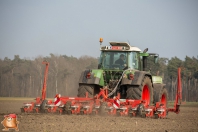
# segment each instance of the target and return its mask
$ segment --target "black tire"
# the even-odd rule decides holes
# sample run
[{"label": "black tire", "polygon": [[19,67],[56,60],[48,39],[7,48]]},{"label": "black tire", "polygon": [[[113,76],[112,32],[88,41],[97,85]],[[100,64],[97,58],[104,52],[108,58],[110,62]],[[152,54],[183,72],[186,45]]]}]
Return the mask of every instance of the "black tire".
[{"label": "black tire", "polygon": [[23,107],[22,109],[21,107],[21,113],[24,113],[25,112]]},{"label": "black tire", "polygon": [[139,86],[128,86],[127,89],[127,94],[126,98],[128,99],[141,100],[142,100],[143,90],[144,86],[147,86],[149,91],[150,97],[149,105],[153,103],[153,88],[151,80],[151,78],[147,76],[146,75],[142,81],[141,85]]},{"label": "black tire", "polygon": [[164,88],[162,84],[154,84],[154,105],[156,102],[160,102],[162,98],[162,95],[166,97],[165,98],[166,107],[168,107],[168,93],[166,89],[167,88]]},{"label": "black tire", "polygon": [[121,110],[116,110],[116,116],[121,116],[120,111]]},{"label": "black tire", "polygon": [[62,113],[64,112],[60,112],[60,110],[55,111],[60,115],[64,114]]},{"label": "black tire", "polygon": [[84,115],[84,111],[80,111],[80,115]]},{"label": "black tire", "polygon": [[45,108],[44,113],[48,114],[49,113],[47,108],[46,110]]},{"label": "black tire", "polygon": [[68,115],[71,115],[72,113],[71,109],[70,111],[69,109],[67,112]]},{"label": "black tire", "polygon": [[144,118],[146,118],[146,114],[144,112],[141,117]]},{"label": "black tire", "polygon": [[131,117],[133,117],[133,114],[129,112],[128,116]]},{"label": "black tire", "polygon": [[137,114],[142,117],[145,111],[144,110],[144,106],[145,105],[141,104],[137,107]]},{"label": "black tire", "polygon": [[71,113],[71,102],[69,101],[67,102],[66,103],[64,109],[64,110],[69,116]]},{"label": "black tire", "polygon": [[80,85],[78,91],[78,97],[86,97],[86,92],[88,92],[88,96],[89,98],[93,98],[94,96],[94,87],[91,85]]},{"label": "black tire", "polygon": [[154,116],[155,119],[158,119],[159,117],[158,113],[157,115],[156,113]]},{"label": "black tire", "polygon": [[43,101],[40,106],[40,109],[41,113],[44,113],[46,108],[47,102],[47,100],[43,100]]},{"label": "black tire", "polygon": [[36,109],[33,109],[33,113],[37,113]]},{"label": "black tire", "polygon": [[95,116],[96,115],[96,111],[92,111],[91,115]]}]

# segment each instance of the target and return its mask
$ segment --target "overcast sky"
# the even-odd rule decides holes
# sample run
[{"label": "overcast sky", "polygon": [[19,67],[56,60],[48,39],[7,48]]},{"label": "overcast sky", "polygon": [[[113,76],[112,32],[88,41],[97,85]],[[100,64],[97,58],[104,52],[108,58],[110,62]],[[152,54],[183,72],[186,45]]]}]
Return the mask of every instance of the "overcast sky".
[{"label": "overcast sky", "polygon": [[39,56],[49,56],[50,52],[56,55],[64,55],[78,57],[85,55],[96,57],[99,57],[100,52],[99,47],[100,47],[99,40],[101,36],[104,40],[103,45],[109,45],[109,41],[115,41],[130,42],[131,45],[139,47],[142,51],[148,47],[150,53],[159,53],[160,57],[172,58],[176,56],[184,61],[186,55],[190,57],[198,57],[198,0],[121,0],[57,0],[36,0],[0,0],[0,58],[3,59],[6,57],[13,59],[15,55],[19,55],[22,59],[26,58],[33,59]]}]

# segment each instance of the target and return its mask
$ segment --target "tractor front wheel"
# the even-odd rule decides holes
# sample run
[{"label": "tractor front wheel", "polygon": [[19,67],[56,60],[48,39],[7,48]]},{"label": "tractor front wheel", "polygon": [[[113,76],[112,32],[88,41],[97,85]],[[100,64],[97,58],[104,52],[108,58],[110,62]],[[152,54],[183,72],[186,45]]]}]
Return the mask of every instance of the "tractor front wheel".
[{"label": "tractor front wheel", "polygon": [[154,103],[159,102],[161,103],[159,104],[163,104],[165,107],[166,109],[168,106],[168,93],[166,89],[167,88],[162,87],[159,83],[158,86],[156,83],[154,86]]}]

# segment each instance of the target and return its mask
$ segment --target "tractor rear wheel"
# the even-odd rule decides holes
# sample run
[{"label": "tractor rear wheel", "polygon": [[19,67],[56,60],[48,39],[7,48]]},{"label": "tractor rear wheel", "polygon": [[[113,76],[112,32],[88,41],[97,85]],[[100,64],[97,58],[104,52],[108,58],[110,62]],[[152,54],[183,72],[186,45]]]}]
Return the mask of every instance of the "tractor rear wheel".
[{"label": "tractor rear wheel", "polygon": [[94,87],[91,85],[80,85],[78,89],[78,97],[86,97],[86,92],[88,92],[88,97],[91,98],[94,96]]},{"label": "tractor rear wheel", "polygon": [[146,101],[146,105],[149,105],[153,103],[153,88],[152,83],[150,77],[146,76],[145,76],[140,86],[128,86],[127,89],[127,94],[126,98],[129,99],[140,100],[144,100]]}]

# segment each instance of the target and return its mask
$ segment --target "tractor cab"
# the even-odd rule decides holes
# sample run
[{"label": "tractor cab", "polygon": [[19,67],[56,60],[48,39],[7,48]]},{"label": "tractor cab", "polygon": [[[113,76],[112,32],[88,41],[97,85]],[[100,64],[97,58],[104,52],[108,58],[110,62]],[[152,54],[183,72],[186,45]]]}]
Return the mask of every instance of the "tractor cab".
[{"label": "tractor cab", "polygon": [[99,69],[110,70],[123,70],[128,68],[140,70],[140,52],[141,50],[139,48],[131,46],[126,42],[110,42],[110,46],[105,46],[101,47],[101,53],[99,61]]}]

